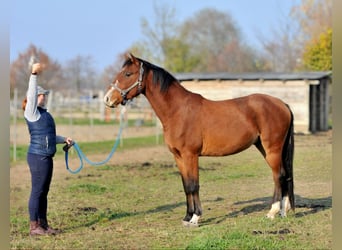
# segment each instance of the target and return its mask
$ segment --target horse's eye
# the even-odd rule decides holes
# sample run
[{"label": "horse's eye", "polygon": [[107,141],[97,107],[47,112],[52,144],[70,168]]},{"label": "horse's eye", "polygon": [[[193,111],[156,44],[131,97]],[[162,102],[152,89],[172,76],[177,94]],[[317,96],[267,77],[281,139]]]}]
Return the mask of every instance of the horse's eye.
[{"label": "horse's eye", "polygon": [[130,72],[125,72],[125,76],[128,77],[132,75],[132,73]]}]

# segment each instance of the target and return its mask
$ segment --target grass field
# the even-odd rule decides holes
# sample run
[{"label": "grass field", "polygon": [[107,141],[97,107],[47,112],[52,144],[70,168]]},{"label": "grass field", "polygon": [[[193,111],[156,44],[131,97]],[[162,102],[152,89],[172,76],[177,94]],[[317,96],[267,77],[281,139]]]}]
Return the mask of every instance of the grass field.
[{"label": "grass field", "polygon": [[[27,205],[30,189],[30,177],[25,161],[21,161],[11,164],[11,196],[10,204],[11,238],[10,243],[12,249],[332,249],[332,219],[331,132],[316,135],[296,136],[294,168],[296,211],[285,218],[266,219],[265,216],[269,209],[273,190],[273,183],[270,169],[254,147],[234,156],[200,159],[200,194],[203,210],[199,228],[186,228],[182,226],[181,221],[185,214],[186,205],[180,177],[171,155],[163,145],[156,146],[144,140],[129,146],[120,150],[107,165],[96,167],[87,166],[78,174],[74,175],[66,172],[61,151],[57,155],[55,161],[55,171],[49,195],[49,220],[53,226],[63,230],[62,234],[37,238],[28,236],[29,225]],[[93,150],[85,148],[88,157],[101,160],[106,156],[103,152]],[[76,158],[71,160],[73,164],[77,163]],[[95,148],[100,148],[99,144],[91,146]]]}]

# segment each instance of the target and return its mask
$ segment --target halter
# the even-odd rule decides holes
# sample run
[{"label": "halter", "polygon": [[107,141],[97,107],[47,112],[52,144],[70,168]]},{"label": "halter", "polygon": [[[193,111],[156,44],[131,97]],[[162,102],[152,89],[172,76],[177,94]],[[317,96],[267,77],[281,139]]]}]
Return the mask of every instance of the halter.
[{"label": "halter", "polygon": [[138,86],[138,94],[140,94],[142,90],[142,80],[144,71],[143,67],[143,63],[141,62],[140,64],[139,77],[137,82],[136,82],[126,89],[124,89],[124,90],[118,87],[118,80],[114,83],[115,84],[111,83],[112,89],[115,89],[120,92],[121,95],[123,99],[122,104],[125,105],[128,100],[127,97],[127,95],[131,89],[132,90],[134,87]]}]

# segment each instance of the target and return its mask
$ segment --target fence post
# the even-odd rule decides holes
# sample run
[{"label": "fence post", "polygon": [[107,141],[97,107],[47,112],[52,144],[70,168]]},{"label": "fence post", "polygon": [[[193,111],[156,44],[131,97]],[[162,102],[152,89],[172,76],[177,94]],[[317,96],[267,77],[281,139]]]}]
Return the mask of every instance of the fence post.
[{"label": "fence post", "polygon": [[49,90],[49,94],[48,96],[47,103],[46,107],[48,111],[49,109],[49,112],[53,112],[52,111],[50,108],[52,107],[51,103],[52,105],[53,97],[53,93],[54,95],[53,90]]},{"label": "fence post", "polygon": [[89,112],[88,115],[89,113],[90,125],[91,129],[93,129],[94,122],[93,111],[93,91],[91,90],[89,90],[88,108]]},{"label": "fence post", "polygon": [[101,90],[100,89],[98,96],[99,104],[100,120],[103,121],[105,120],[105,105],[103,100],[104,96],[104,92]]},{"label": "fence post", "polygon": [[14,109],[13,120],[14,133],[13,134],[14,138],[13,139],[13,161],[16,162],[17,156],[16,158],[17,154],[16,150],[17,148],[17,119],[18,95],[18,90],[16,87],[14,90],[14,96],[13,105]]}]

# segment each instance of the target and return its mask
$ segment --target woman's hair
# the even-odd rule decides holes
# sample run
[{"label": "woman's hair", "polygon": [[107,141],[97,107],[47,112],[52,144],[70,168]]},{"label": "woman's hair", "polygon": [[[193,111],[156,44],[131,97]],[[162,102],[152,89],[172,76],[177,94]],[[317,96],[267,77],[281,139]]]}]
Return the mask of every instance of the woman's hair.
[{"label": "woman's hair", "polygon": [[25,98],[22,102],[22,108],[25,112],[26,105],[27,103],[27,99],[25,96]]}]

